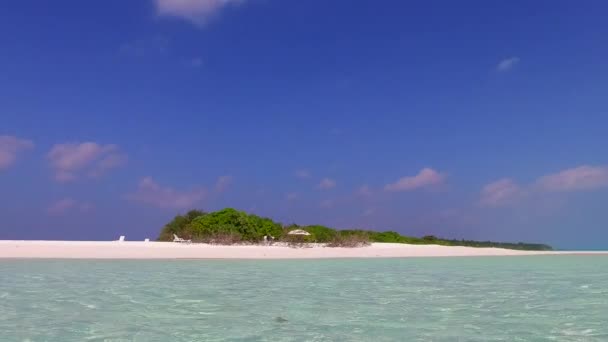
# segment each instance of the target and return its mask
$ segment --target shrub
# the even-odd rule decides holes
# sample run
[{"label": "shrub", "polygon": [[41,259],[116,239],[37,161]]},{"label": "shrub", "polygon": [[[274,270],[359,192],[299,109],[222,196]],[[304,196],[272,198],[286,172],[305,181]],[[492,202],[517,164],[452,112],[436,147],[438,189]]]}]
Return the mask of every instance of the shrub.
[{"label": "shrub", "polygon": [[218,234],[227,234],[229,233],[239,235],[242,241],[255,242],[262,241],[264,236],[274,236],[276,239],[282,235],[282,230],[281,225],[267,218],[262,218],[255,215],[249,215],[242,211],[238,211],[232,208],[228,208],[195,218],[191,224],[193,235],[197,238],[203,240]]},{"label": "shrub", "polygon": [[285,235],[282,240],[282,241],[287,242],[288,247],[297,248],[301,248],[309,246],[310,243],[313,242],[311,236],[297,235]]},{"label": "shrub", "polygon": [[238,233],[232,232],[219,232],[205,237],[199,240],[195,238],[195,242],[201,242],[210,244],[221,245],[231,245],[238,244],[242,242],[242,237]]},{"label": "shrub", "polygon": [[303,228],[306,231],[311,234],[311,240],[315,242],[322,243],[327,243],[331,241],[336,238],[339,234],[337,230],[323,226],[319,225],[314,225],[312,226],[307,226]]},{"label": "shrub", "polygon": [[368,234],[364,233],[358,233],[354,234],[340,234],[336,236],[333,240],[326,245],[328,247],[354,248],[368,246],[370,245],[370,240]]},{"label": "shrub", "polygon": [[370,234],[370,238],[373,242],[392,243],[401,243],[403,238],[399,233],[392,231],[389,231],[385,232],[374,232]]},{"label": "shrub", "polygon": [[[518,243],[503,243],[488,241],[452,240],[439,238],[433,235],[427,235],[422,238],[405,236],[393,231],[382,232],[359,230],[349,230],[339,231],[325,226],[317,225],[303,227],[293,224],[284,228],[279,224],[270,219],[248,214],[231,208],[227,208],[210,214],[197,210],[192,210],[183,215],[176,215],[172,221],[166,224],[161,231],[158,238],[159,241],[172,241],[175,234],[185,239],[191,239],[197,241],[224,244],[231,244],[241,242],[261,242],[264,236],[273,236],[278,241],[286,241],[290,246],[299,247],[311,242],[325,243],[333,247],[356,247],[374,242],[389,243],[424,244],[432,244],[458,246],[487,247],[494,247],[527,250],[552,250],[551,246],[542,244]],[[312,236],[290,236],[286,234],[293,229],[304,229]]]},{"label": "shrub", "polygon": [[173,241],[174,237],[172,236],[175,234],[185,239],[191,239],[193,234],[192,233],[191,224],[193,220],[201,216],[207,215],[202,211],[196,210],[192,210],[183,215],[179,215],[175,216],[173,220],[166,224],[163,228],[157,239],[159,241]]}]

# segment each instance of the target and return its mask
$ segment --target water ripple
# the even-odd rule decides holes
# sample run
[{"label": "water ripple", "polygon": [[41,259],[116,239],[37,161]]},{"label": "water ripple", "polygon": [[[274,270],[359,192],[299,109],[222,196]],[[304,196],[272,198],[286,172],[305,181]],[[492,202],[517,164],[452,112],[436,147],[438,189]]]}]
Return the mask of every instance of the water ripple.
[{"label": "water ripple", "polygon": [[0,341],[340,341],[608,341],[608,326],[603,322],[608,315],[608,257],[570,256],[566,257],[463,258],[365,260],[261,261],[0,261]]}]

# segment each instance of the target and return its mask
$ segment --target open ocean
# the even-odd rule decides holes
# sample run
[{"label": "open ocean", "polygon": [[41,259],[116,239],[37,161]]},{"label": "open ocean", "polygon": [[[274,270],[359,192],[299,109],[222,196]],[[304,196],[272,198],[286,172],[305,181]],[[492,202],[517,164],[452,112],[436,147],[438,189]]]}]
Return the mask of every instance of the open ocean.
[{"label": "open ocean", "polygon": [[608,341],[608,256],[536,256],[528,257],[424,258],[390,259],[257,261],[133,261],[0,260],[0,341],[366,341]]}]

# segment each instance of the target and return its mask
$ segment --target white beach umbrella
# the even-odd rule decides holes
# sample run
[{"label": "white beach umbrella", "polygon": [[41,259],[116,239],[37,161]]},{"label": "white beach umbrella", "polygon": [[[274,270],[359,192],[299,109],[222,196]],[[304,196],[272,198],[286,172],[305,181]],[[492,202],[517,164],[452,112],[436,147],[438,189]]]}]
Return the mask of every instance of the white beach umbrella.
[{"label": "white beach umbrella", "polygon": [[288,235],[295,235],[308,236],[312,235],[310,233],[304,230],[300,229],[296,229],[289,232]]}]

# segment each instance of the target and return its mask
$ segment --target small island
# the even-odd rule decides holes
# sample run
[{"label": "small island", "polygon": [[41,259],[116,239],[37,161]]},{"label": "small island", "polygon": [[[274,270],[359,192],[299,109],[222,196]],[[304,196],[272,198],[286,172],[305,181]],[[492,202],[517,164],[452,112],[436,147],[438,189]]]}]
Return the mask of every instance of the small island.
[{"label": "small island", "polygon": [[284,225],[273,220],[230,208],[208,213],[198,210],[190,210],[185,214],[176,216],[163,227],[155,242],[147,238],[133,240],[126,236],[119,236],[116,240],[96,241],[38,241],[0,240],[0,258],[90,259],[252,259],[256,260],[374,258],[442,257],[521,256],[550,255],[603,255],[607,252],[573,251],[554,251],[550,245],[533,243],[515,243],[446,239],[431,235],[420,237],[406,236],[394,231],[378,231],[362,229],[339,230],[319,225],[302,226],[294,224]]},{"label": "small island", "polygon": [[[221,210],[208,213],[198,210],[192,210],[183,215],[179,215],[164,226],[157,240],[162,241],[173,241],[175,236],[197,243],[224,245],[249,244],[258,244],[266,242],[282,242],[294,247],[300,247],[310,243],[322,244],[327,247],[362,247],[374,243],[385,243],[419,245],[433,245],[490,248],[497,248],[528,251],[550,251],[554,249],[550,246],[545,244],[519,242],[515,243],[448,239],[439,238],[433,235],[418,237],[405,236],[393,231],[386,231],[382,232],[362,229],[346,230],[339,230],[319,225],[300,226],[296,224],[284,225],[269,218],[261,217],[231,208],[226,208]],[[289,233],[296,230],[306,231],[307,235]]]}]

